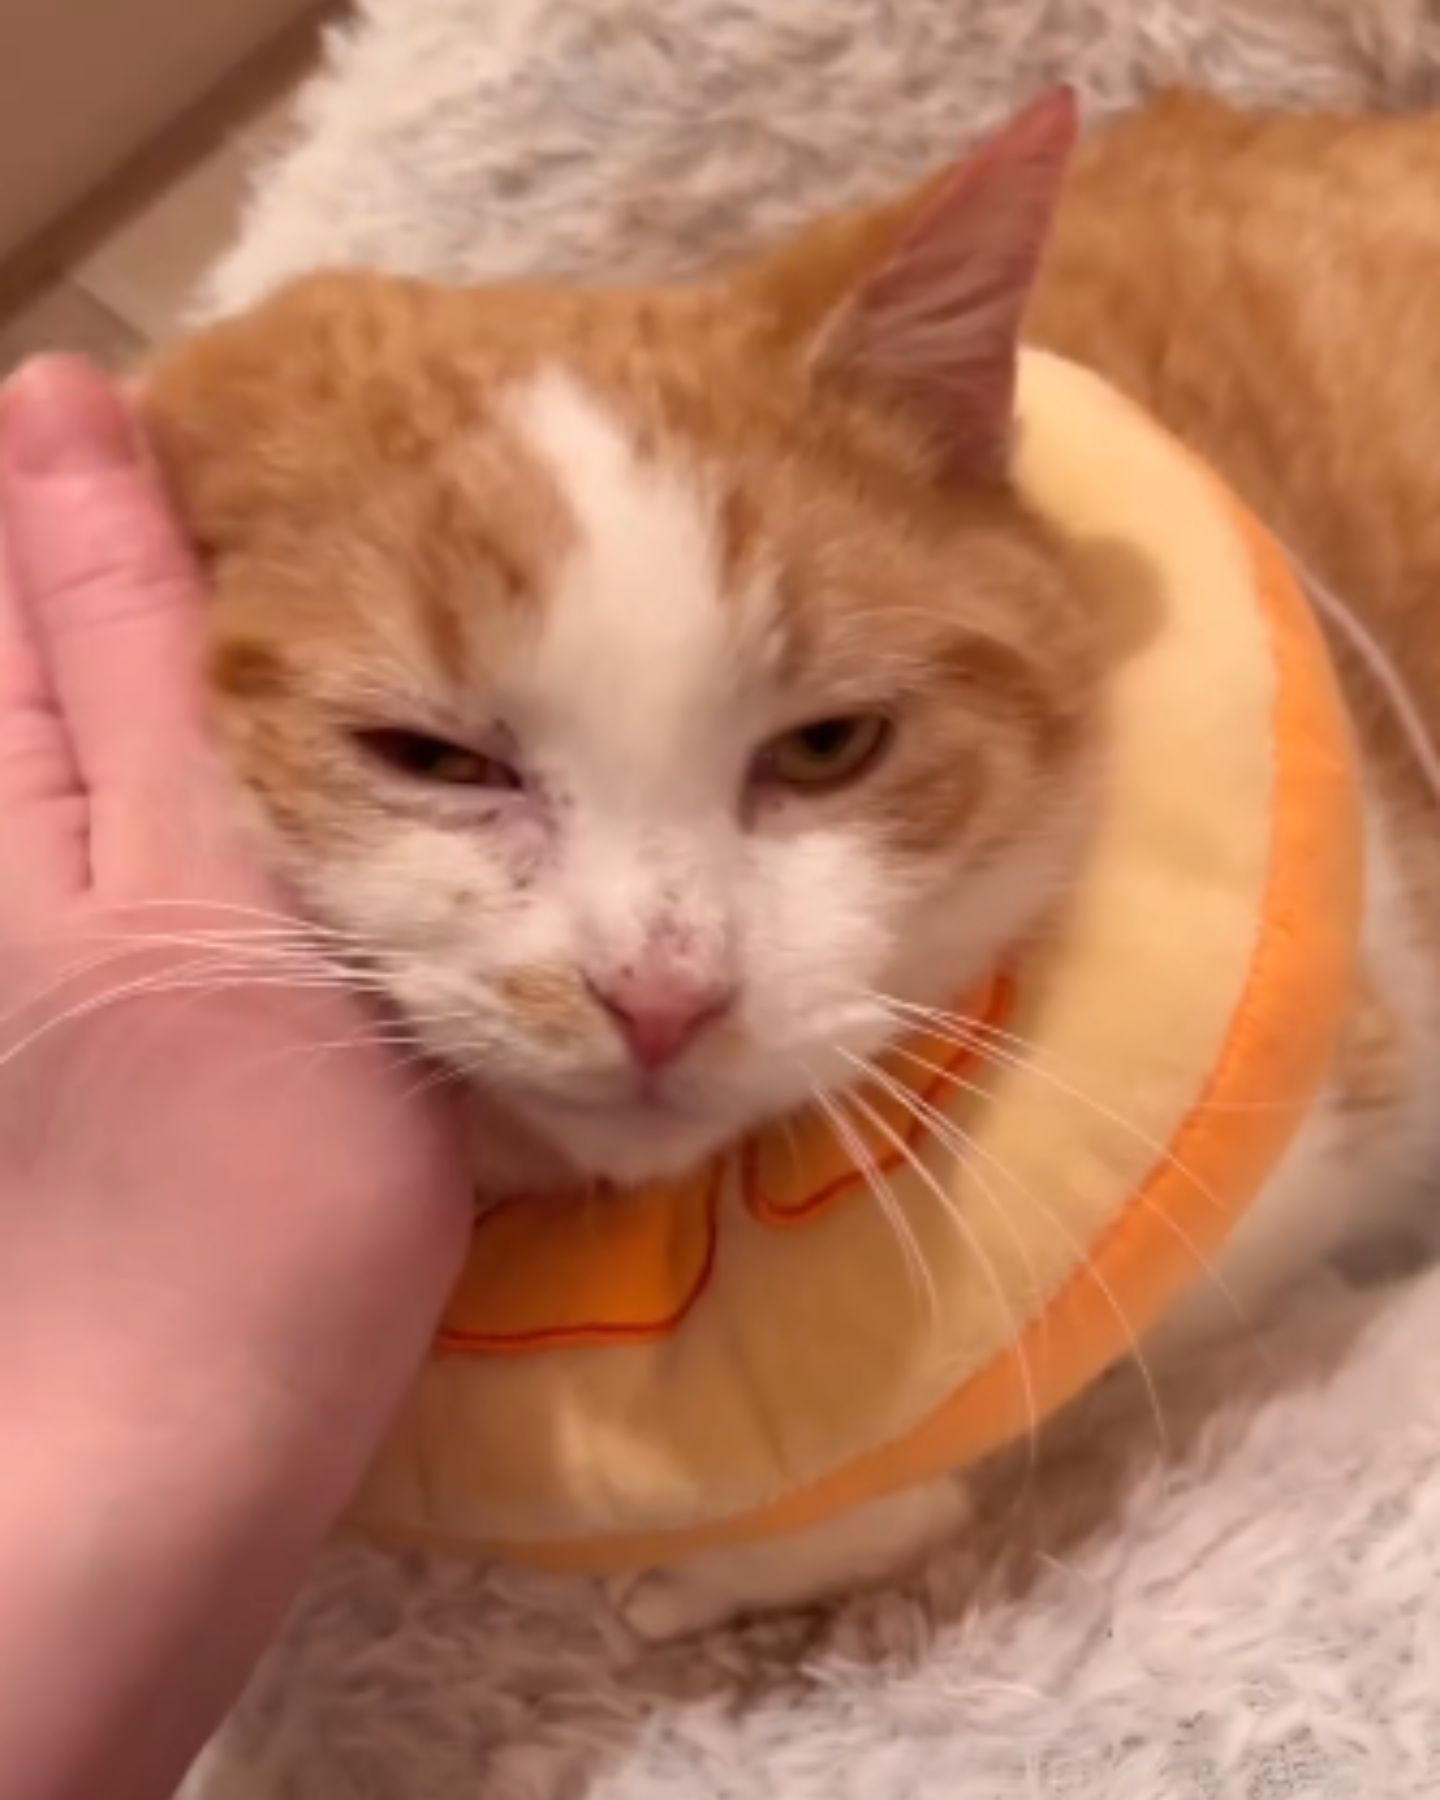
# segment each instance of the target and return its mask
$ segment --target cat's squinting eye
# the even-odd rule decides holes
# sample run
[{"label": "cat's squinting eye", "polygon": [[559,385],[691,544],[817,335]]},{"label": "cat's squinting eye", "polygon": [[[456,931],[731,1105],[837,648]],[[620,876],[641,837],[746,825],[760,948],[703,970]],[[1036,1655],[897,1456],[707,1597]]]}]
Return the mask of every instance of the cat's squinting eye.
[{"label": "cat's squinting eye", "polygon": [[762,748],[753,767],[753,778],[767,785],[808,792],[823,792],[848,784],[869,771],[888,747],[893,729],[889,719],[880,714],[861,714],[821,719],[778,736]]},{"label": "cat's squinting eye", "polygon": [[367,754],[393,771],[417,781],[438,785],[506,791],[519,789],[523,784],[517,771],[505,761],[464,746],[423,733],[397,728],[377,728],[358,731],[354,736]]}]

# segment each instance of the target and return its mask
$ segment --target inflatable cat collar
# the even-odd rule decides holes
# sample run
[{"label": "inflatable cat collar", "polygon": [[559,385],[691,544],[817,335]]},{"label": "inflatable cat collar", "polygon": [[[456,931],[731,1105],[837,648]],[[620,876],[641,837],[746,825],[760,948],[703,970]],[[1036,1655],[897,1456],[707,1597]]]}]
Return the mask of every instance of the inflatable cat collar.
[{"label": "inflatable cat collar", "polygon": [[360,1523],[385,1532],[566,1568],[612,1571],[795,1529],[987,1454],[1072,1397],[1114,1362],[1199,1272],[1284,1152],[1332,1060],[1353,970],[1362,866],[1358,786],[1348,728],[1324,647],[1284,556],[1207,469],[1092,374],[1033,352],[1022,363],[1017,481],[1039,511],[1074,535],[1119,540],[1144,556],[1164,608],[1160,627],[1117,677],[1110,700],[1106,800],[1082,880],[1046,941],[974,995],[970,1007],[995,1054],[972,1060],[947,1037],[898,1045],[886,1065],[934,1128],[878,1086],[864,1096],[866,1151],[884,1171],[936,1291],[924,1304],[882,1209],[819,1120],[800,1115],[736,1148],[696,1178],[604,1198],[515,1203],[484,1215],[439,1343],[362,1499]]}]

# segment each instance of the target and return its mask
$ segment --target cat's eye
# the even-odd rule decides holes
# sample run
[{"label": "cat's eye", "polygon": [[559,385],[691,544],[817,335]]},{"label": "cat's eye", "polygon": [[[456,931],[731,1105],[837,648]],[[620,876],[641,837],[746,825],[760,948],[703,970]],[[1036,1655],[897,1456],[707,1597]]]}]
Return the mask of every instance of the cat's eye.
[{"label": "cat's eye", "polygon": [[872,768],[891,741],[892,723],[881,714],[856,714],[824,718],[792,730],[770,741],[761,751],[754,767],[754,778],[765,783],[803,791],[822,792],[852,782]]},{"label": "cat's eye", "polygon": [[519,789],[523,782],[514,767],[503,760],[435,736],[399,728],[377,728],[357,732],[357,740],[370,756],[394,771],[416,780],[437,785],[505,790]]}]

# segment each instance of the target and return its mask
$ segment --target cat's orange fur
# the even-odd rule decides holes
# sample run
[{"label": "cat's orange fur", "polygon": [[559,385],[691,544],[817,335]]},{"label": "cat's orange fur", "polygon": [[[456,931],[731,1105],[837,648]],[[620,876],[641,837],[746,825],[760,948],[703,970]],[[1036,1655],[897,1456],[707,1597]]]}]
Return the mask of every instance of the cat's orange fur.
[{"label": "cat's orange fur", "polygon": [[[1390,118],[1253,114],[1199,93],[1173,92],[1096,133],[1078,151],[1028,317],[1026,338],[1102,372],[1220,468],[1282,540],[1375,631],[1440,739],[1440,124],[1433,113]],[[887,205],[824,221],[756,266],[751,277],[816,318],[888,250],[937,182]],[[1380,692],[1337,642],[1348,698],[1389,801],[1410,823],[1403,855],[1440,951],[1440,857],[1436,857],[1434,807]],[[1367,981],[1341,1066],[1344,1088],[1361,1105],[1398,1088],[1394,1032]]]},{"label": "cat's orange fur", "polygon": [[[821,817],[869,836],[879,857],[927,879],[962,841],[972,869],[1001,860],[1061,809],[1077,809],[1096,696],[1119,641],[1102,578],[1024,512],[1003,480],[1004,357],[938,371],[962,385],[930,407],[893,343],[872,351],[904,307],[914,234],[962,241],[971,224],[964,177],[941,176],[887,206],[825,222],[771,253],[680,290],[459,290],[365,274],[321,276],[176,350],[156,371],[145,402],[160,455],[218,578],[213,690],[233,754],[300,875],[381,822],[363,776],[335,747],[335,726],[404,670],[413,688],[459,672],[478,687],[535,641],[548,593],[578,531],[564,492],[504,410],[506,392],[559,362],[626,422],[642,474],[681,448],[712,500],[720,588],[737,597],[763,575],[774,582],[774,616],[757,667],[836,709],[870,704],[885,681],[914,690],[903,746]],[[1077,156],[1028,306],[1027,337],[1102,371],[1203,453],[1321,580],[1368,622],[1404,671],[1432,731],[1440,734],[1440,526],[1435,466],[1440,395],[1440,119],[1258,118],[1178,94],[1096,133]],[[1320,1137],[1291,1186],[1377,1190],[1414,1171],[1440,941],[1440,877],[1432,799],[1371,677],[1344,665],[1383,846],[1360,989]],[[497,992],[535,1042],[581,1044],[598,1028],[577,971],[553,959],[506,973]],[[1023,300],[1045,239],[1045,192],[1021,182],[1014,214],[981,209],[1003,298]],[[747,1605],[785,1582],[762,1557],[731,1599]],[[892,1522],[835,1552],[873,1563]],[[697,1604],[660,1613],[690,1621],[712,1615],[728,1570]],[[715,1055],[738,1053],[746,1021],[726,1017]],[[954,432],[956,393],[974,402],[980,428]],[[1269,1237],[1307,1229],[1293,1199]]]},{"label": "cat's orange fur", "polygon": [[[464,653],[481,669],[510,652],[568,528],[557,495],[492,408],[494,394],[556,356],[622,409],[643,448],[682,440],[723,483],[721,555],[736,585],[760,552],[786,570],[781,667],[829,656],[828,689],[867,691],[876,662],[910,663],[984,703],[1000,693],[1032,724],[1049,757],[1064,755],[1092,698],[1106,633],[1077,599],[1071,579],[1084,561],[1053,542],[998,483],[938,493],[912,436],[843,393],[813,393],[795,352],[809,320],[786,316],[780,281],[756,312],[737,307],[730,288],[577,294],[561,290],[462,291],[378,276],[320,276],[171,353],[150,389],[150,417],[173,484],[222,576],[211,675],[225,718],[266,732],[265,755],[246,759],[247,773],[275,804],[290,807],[303,792],[292,771],[304,759],[316,780],[308,712],[290,702],[367,647],[356,617],[407,596],[424,652],[437,667]],[[970,794],[952,775],[966,743],[939,731],[924,759],[870,797],[899,843],[913,836],[926,846],[955,831]],[[932,604],[955,544],[964,543],[978,616],[945,618]],[[904,554],[878,521],[904,518]],[[849,609],[848,631],[835,631],[835,607]],[[829,643],[819,642],[816,612],[823,606]],[[1006,829],[1025,829],[1019,799]]]}]

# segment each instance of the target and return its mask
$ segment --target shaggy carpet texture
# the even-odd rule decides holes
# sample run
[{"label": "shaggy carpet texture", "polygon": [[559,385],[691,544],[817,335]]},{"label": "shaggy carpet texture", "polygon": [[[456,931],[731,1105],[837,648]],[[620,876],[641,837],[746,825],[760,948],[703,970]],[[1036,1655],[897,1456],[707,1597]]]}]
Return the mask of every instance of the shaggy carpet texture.
[{"label": "shaggy carpet texture", "polygon": [[1159,1416],[1123,1378],[1076,1409],[1032,1461],[1020,1455],[988,1474],[981,1525],[907,1587],[857,1597],[841,1607],[653,1651],[630,1642],[582,1583],[345,1545],[331,1551],[194,1788],[195,1800],[1001,1800],[1416,1800],[1440,1790],[1440,1272],[1380,1295],[1321,1288],[1276,1329],[1161,1387]]},{"label": "shaggy carpet texture", "polygon": [[1440,4],[1435,0],[361,0],[359,25],[333,40],[331,71],[308,92],[297,140],[263,183],[246,230],[210,286],[211,303],[232,306],[318,264],[360,264],[439,276],[629,276],[684,268],[770,237],[809,215],[897,187],[994,123],[1023,96],[1063,77],[1077,85],[1093,114],[1117,109],[1165,82],[1198,81],[1244,101],[1329,106],[1414,106],[1440,98]]},{"label": "shaggy carpet texture", "polygon": [[[1262,1334],[1242,1330],[1224,1353],[1167,1377],[1156,1395],[1124,1370],[1049,1431],[1040,1445],[987,1471],[981,1523],[912,1585],[657,1652],[628,1641],[585,1584],[339,1544],[328,1554],[239,1710],[187,1787],[194,1800],[812,1800],[1417,1800],[1440,1790],[1440,1273],[1413,1270],[1326,1275]],[[308,95],[294,142],[261,181],[242,240],[217,271],[197,310],[230,309],[317,265],[364,264],[445,276],[632,275],[688,265],[773,235],[807,213],[888,188],[944,155],[1042,82],[1068,75],[1097,114],[1164,82],[1189,78],[1253,102],[1383,106],[1422,105],[1440,89],[1440,9],[1429,0],[367,0]]]}]

